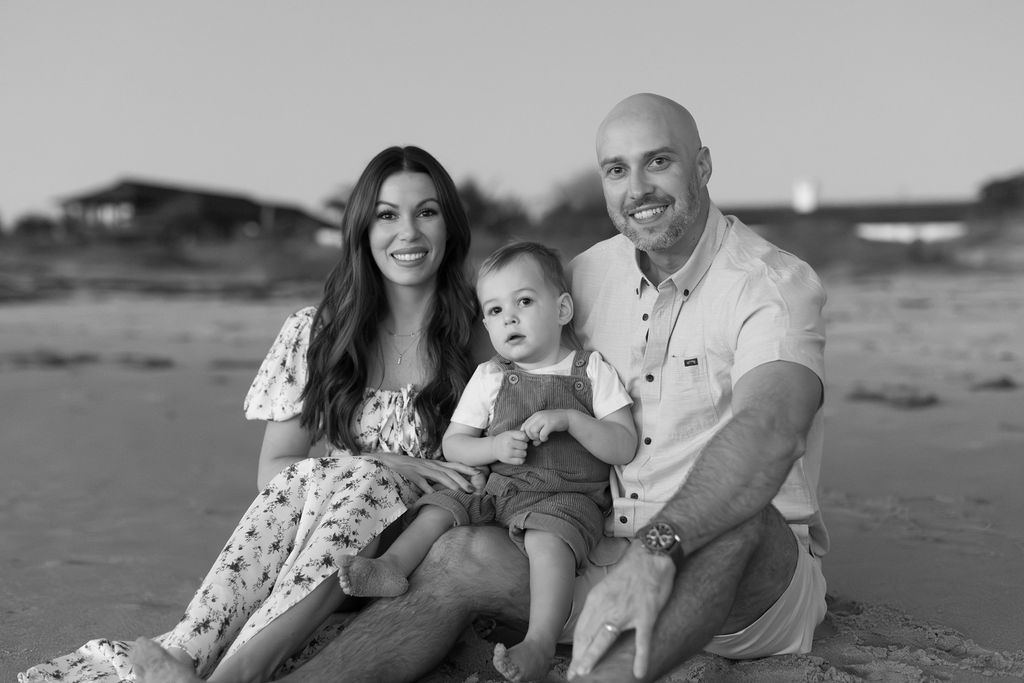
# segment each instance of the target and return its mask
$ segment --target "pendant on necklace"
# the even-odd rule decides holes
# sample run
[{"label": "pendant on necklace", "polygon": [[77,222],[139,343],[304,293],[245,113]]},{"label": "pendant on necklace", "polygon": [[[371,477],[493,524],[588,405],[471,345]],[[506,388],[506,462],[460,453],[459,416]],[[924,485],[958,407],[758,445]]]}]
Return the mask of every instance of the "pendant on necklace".
[{"label": "pendant on necklace", "polygon": [[[402,363],[405,354],[409,352],[412,348],[416,346],[420,332],[418,329],[417,331],[408,335],[397,335],[390,333],[391,339],[397,358],[396,364],[400,366]],[[408,336],[412,337],[412,341],[408,344],[404,350],[399,348],[394,338],[398,336]]]}]

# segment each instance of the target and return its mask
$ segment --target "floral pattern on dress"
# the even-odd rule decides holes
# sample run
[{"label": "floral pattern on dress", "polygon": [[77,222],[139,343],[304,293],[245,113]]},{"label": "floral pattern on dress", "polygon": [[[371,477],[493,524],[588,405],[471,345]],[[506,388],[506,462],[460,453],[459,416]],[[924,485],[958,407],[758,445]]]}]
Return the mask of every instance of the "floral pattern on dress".
[{"label": "floral pattern on dress", "polygon": [[[422,492],[403,477],[374,460],[328,444],[324,457],[306,458],[280,472],[255,499],[240,520],[176,627],[156,639],[161,645],[179,647],[192,655],[198,676],[207,677],[224,656],[230,655],[267,625],[313,591],[322,581],[334,578],[340,556],[357,553],[405,513]],[[295,417],[301,410],[301,391],[306,379],[305,355],[315,308],[305,308],[288,317],[249,390],[244,403],[246,418],[279,421]],[[438,454],[423,452],[419,419],[413,408],[416,390],[411,385],[399,391],[367,389],[352,428],[361,452],[392,452],[418,457],[434,457]],[[74,652],[39,665],[19,675],[20,683],[44,681],[113,683],[133,679],[126,642],[102,639],[88,642]]]}]

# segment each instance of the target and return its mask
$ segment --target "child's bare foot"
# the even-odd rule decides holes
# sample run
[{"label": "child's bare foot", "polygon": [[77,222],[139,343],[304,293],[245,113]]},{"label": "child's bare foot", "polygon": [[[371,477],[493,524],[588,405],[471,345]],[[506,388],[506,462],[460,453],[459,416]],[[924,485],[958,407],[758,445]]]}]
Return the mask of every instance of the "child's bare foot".
[{"label": "child's bare foot", "polygon": [[353,596],[376,597],[393,597],[405,593],[408,588],[408,582],[404,574],[396,567],[383,558],[372,559],[355,555],[342,557],[339,564],[338,579],[345,593]]},{"label": "child's bare foot", "polygon": [[555,650],[553,643],[549,645],[534,640],[525,640],[508,650],[501,642],[495,645],[493,657],[493,664],[496,670],[508,680],[514,683],[524,683],[530,681],[537,681],[543,679],[550,669]]},{"label": "child's bare foot", "polygon": [[137,680],[143,683],[193,683],[202,681],[196,676],[190,658],[188,664],[183,659],[188,659],[187,655],[176,656],[153,641],[145,638],[139,638],[133,644],[129,657],[132,663]]}]

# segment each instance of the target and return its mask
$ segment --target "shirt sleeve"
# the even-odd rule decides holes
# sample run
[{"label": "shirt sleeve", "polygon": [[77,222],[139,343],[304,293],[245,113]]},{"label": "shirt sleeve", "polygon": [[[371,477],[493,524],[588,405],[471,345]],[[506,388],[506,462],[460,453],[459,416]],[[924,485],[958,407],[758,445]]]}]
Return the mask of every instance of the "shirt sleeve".
[{"label": "shirt sleeve", "polygon": [[810,267],[800,262],[798,266],[759,274],[757,279],[749,278],[739,295],[734,321],[736,346],[731,378],[733,385],[747,372],[758,365],[778,360],[793,362],[809,368],[824,382],[824,354],[825,334],[822,310],[826,299],[824,289],[818,277]]},{"label": "shirt sleeve", "polygon": [[601,419],[623,407],[631,405],[633,402],[619,378],[614,368],[601,357],[600,353],[593,351],[590,356],[586,372],[592,386],[594,418]]},{"label": "shirt sleeve", "polygon": [[501,381],[501,370],[496,367],[494,363],[489,361],[479,365],[469,380],[450,421],[463,425],[484,430],[490,425],[493,415],[493,409]]},{"label": "shirt sleeve", "polygon": [[315,307],[308,307],[298,311],[287,318],[255,377],[244,400],[244,415],[249,420],[285,421],[298,415],[302,409],[301,395],[307,380],[307,353],[312,322],[316,311]]}]

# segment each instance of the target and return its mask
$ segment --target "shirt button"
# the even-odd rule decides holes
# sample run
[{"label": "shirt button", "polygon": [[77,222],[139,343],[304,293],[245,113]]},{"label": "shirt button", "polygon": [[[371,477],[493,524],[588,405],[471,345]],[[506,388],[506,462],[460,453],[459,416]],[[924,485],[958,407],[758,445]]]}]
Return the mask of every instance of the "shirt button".
[{"label": "shirt button", "polygon": [[649,319],[649,315],[646,313],[644,313],[642,317],[642,320],[646,321]]},{"label": "shirt button", "polygon": [[650,445],[652,441],[650,437],[645,437],[643,441],[644,444],[646,445]]},{"label": "shirt button", "polygon": [[690,290],[688,289],[684,289],[683,292],[684,296],[689,296],[690,292]]},{"label": "shirt button", "polygon": [[635,492],[630,494],[630,498],[633,499],[638,499],[639,497],[638,493]]},{"label": "shirt button", "polygon": [[654,378],[653,374],[647,374],[645,377],[646,381],[651,382],[655,381],[654,380]]},{"label": "shirt button", "polygon": [[625,516],[620,516],[619,519],[620,523],[625,524],[628,522],[628,518]]}]

